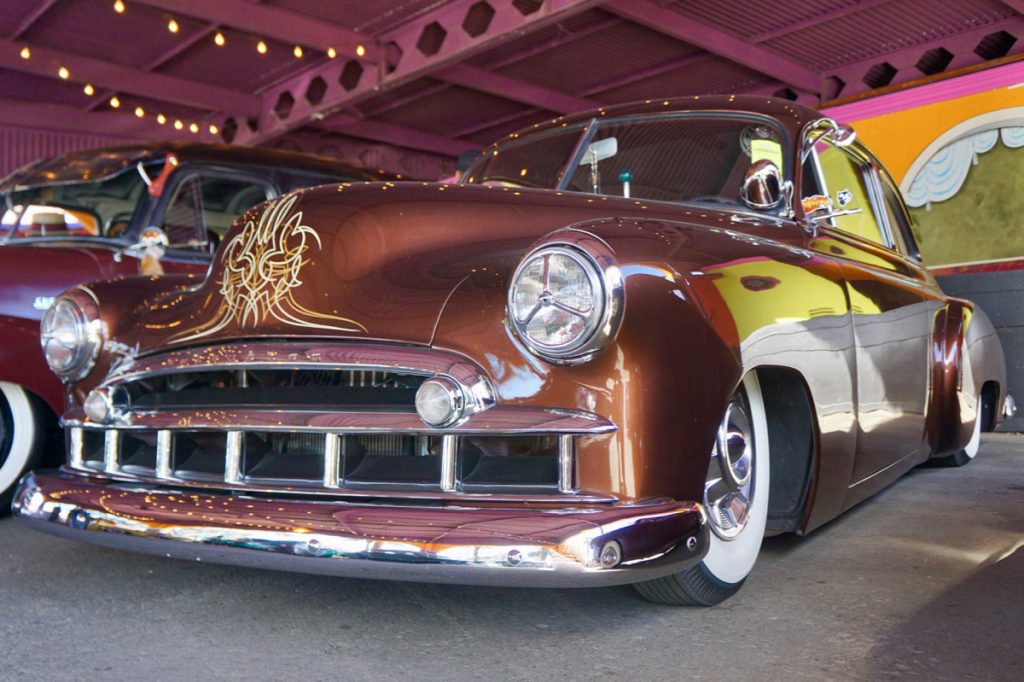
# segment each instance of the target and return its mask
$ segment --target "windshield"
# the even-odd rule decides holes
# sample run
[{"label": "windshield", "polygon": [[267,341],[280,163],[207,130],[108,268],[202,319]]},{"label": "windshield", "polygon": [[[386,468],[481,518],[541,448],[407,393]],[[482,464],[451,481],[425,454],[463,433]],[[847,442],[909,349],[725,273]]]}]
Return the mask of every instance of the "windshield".
[{"label": "windshield", "polygon": [[[32,187],[3,193],[3,214],[0,223],[0,241],[19,238],[120,237],[126,234],[131,225],[131,220],[140,199],[144,195],[146,184],[137,168],[131,167],[115,175],[97,181]],[[152,174],[155,169],[151,167],[146,171]]]},{"label": "windshield", "polygon": [[704,202],[739,205],[741,184],[751,162],[768,159],[783,169],[783,131],[763,119],[736,115],[687,113],[600,121],[591,128],[585,123],[517,140],[491,150],[467,173],[466,183],[518,187],[556,189],[594,194],[676,202]]}]

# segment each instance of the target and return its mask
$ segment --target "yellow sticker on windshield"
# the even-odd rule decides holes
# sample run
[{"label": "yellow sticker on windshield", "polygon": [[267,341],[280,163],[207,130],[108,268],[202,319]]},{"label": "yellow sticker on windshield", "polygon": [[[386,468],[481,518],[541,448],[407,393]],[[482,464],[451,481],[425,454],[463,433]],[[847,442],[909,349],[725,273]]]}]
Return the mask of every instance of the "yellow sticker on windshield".
[{"label": "yellow sticker on windshield", "polygon": [[751,141],[750,145],[751,151],[751,159],[753,163],[763,160],[771,161],[774,164],[781,170],[783,165],[782,148],[780,143],[774,140],[756,139]]}]

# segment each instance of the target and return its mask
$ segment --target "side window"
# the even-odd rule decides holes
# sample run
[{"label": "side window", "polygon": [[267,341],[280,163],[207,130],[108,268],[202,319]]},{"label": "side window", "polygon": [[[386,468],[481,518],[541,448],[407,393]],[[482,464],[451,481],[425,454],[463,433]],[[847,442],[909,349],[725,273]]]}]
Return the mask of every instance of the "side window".
[{"label": "side window", "polygon": [[270,186],[258,180],[235,178],[213,175],[191,175],[179,185],[166,209],[163,228],[172,245],[194,244],[198,248],[204,248],[208,244],[216,245],[228,230],[236,218],[253,206],[270,198],[274,193]]},{"label": "side window", "polygon": [[920,260],[920,252],[914,237],[908,213],[895,185],[887,174],[882,171],[879,176],[883,197],[883,204],[892,234],[901,243],[901,248],[907,255]]},{"label": "side window", "polygon": [[874,212],[867,176],[868,168],[844,150],[825,143],[819,143],[816,147],[819,162],[826,187],[822,189],[822,193],[828,196],[832,203],[833,211],[857,211],[848,215],[836,216],[833,220],[834,228],[877,244],[886,245],[880,225],[880,219]]}]

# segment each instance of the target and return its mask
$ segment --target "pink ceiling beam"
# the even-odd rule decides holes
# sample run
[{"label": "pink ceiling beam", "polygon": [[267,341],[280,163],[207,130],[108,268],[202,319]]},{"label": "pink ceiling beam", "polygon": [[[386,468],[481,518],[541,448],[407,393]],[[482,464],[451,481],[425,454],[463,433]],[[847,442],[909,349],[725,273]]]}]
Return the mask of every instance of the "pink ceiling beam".
[{"label": "pink ceiling beam", "polygon": [[[607,29],[612,26],[621,24],[622,20],[617,17],[608,17],[576,31],[571,33],[564,32],[529,49],[516,53],[510,57],[486,65],[486,71],[493,72],[532,57]],[[450,83],[436,83],[406,97],[394,98],[365,113],[369,117],[376,116],[403,106],[417,100],[434,95],[451,87]]]},{"label": "pink ceiling beam", "polygon": [[893,2],[896,0],[861,0],[860,2],[820,12],[804,19],[789,23],[777,29],[756,34],[749,39],[753,42],[760,43],[805,29],[817,26],[823,23],[828,22],[884,4]]},{"label": "pink ceiling beam", "polygon": [[342,56],[355,55],[357,46],[362,44],[366,52],[365,57],[369,60],[376,59],[376,47],[371,38],[317,18],[244,0],[132,0],[169,12],[187,16],[230,27],[259,36],[319,49],[323,51],[333,48]]},{"label": "pink ceiling beam", "polygon": [[119,65],[111,62],[31,45],[31,58],[26,60],[20,56],[24,44],[8,40],[0,40],[0,67],[57,79],[58,70],[62,65],[70,71],[72,81],[91,84],[121,92],[212,110],[226,110],[253,116],[261,111],[260,100],[255,96],[139,69]]},{"label": "pink ceiling beam", "polygon": [[[262,96],[266,113],[260,117],[256,132],[239,125],[234,141],[240,143],[259,144],[314,121],[319,121],[341,110],[380,95],[382,91],[408,83],[441,70],[524,34],[599,5],[601,0],[546,0],[539,9],[524,15],[511,0],[489,0],[494,14],[487,29],[475,36],[469,35],[463,27],[466,15],[480,0],[456,0],[428,12],[379,37],[383,53],[395,56],[377,71],[364,67],[356,83],[348,82],[349,89],[342,85],[341,75],[350,62],[340,59],[327,61],[265,91]],[[312,84],[322,91],[313,103],[306,96]],[[443,37],[440,41],[427,39],[430,35]]]},{"label": "pink ceiling beam", "polygon": [[1003,3],[1018,13],[1024,16],[1024,0],[1002,0]]},{"label": "pink ceiling beam", "polygon": [[[899,49],[825,71],[824,76],[841,79],[847,85],[840,93],[843,98],[873,90],[872,86],[864,82],[864,77],[872,67],[885,63],[897,70],[890,83],[894,85],[918,79],[926,76],[916,66],[923,55],[930,50],[940,48],[947,49],[954,57],[945,70],[953,70],[982,63],[984,59],[973,51],[986,35],[1002,30],[1019,37],[1024,36],[1024,17],[1018,17],[971,30]],[[1018,40],[1012,52],[1018,53],[1024,51],[1024,40]]]},{"label": "pink ceiling beam", "polygon": [[753,44],[739,37],[715,27],[662,7],[650,0],[611,0],[604,8],[626,19],[713,53],[758,72],[771,76],[791,85],[813,92],[821,90],[821,79],[818,73],[773,51]]},{"label": "pink ceiling beam", "polygon": [[437,72],[434,76],[446,82],[533,106],[545,110],[565,114],[598,107],[601,103],[584,97],[577,97],[548,88],[464,64],[457,64]]},{"label": "pink ceiling beam", "polygon": [[446,156],[407,150],[388,145],[370,144],[364,141],[334,135],[326,136],[314,136],[299,132],[290,134],[275,141],[274,147],[315,154],[359,163],[371,169],[382,170],[400,175],[402,179],[425,180],[433,180],[452,175],[455,170],[454,161]]},{"label": "pink ceiling beam", "polygon": [[369,120],[346,114],[338,114],[319,124],[319,128],[335,131],[349,136],[387,143],[397,146],[451,156],[457,156],[462,153],[477,148],[472,143],[460,142],[441,136],[401,126]]},{"label": "pink ceiling beam", "polygon": [[169,126],[160,126],[151,120],[141,119],[124,112],[84,112],[79,108],[60,105],[42,104],[5,100],[0,108],[0,124],[40,130],[48,130],[122,137],[129,139],[159,139],[163,140],[186,139],[190,134],[186,131],[177,131]]},{"label": "pink ceiling beam", "polygon": [[21,37],[25,33],[44,15],[56,4],[57,0],[45,0],[38,3],[22,20],[16,28],[8,37],[13,40]]}]

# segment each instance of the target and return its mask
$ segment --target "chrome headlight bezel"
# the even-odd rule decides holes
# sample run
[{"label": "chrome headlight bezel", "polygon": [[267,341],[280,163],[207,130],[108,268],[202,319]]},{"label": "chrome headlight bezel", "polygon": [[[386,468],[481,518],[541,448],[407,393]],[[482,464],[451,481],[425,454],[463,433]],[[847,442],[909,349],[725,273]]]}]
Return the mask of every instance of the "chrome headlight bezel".
[{"label": "chrome headlight bezel", "polygon": [[[624,290],[622,276],[610,248],[606,243],[589,233],[568,230],[558,234],[556,239],[544,243],[531,250],[519,263],[509,283],[506,302],[506,323],[517,339],[524,344],[531,353],[553,364],[571,365],[589,361],[609,344],[618,332],[624,309]],[[540,342],[528,333],[527,327],[533,316],[520,322],[515,313],[515,293],[525,270],[539,258],[545,258],[553,255],[568,257],[585,271],[593,296],[593,305],[582,332],[566,344],[553,345]],[[542,295],[557,299],[557,292],[548,292],[546,281]]]},{"label": "chrome headlight bezel", "polygon": [[[83,378],[94,367],[101,345],[97,307],[92,300],[71,292],[57,298],[45,314],[40,325],[40,343],[49,368],[65,382],[71,382]],[[65,313],[64,319],[70,319],[72,345],[61,344],[67,350],[71,351],[71,360],[61,365],[52,362],[48,349],[51,343],[62,343],[57,337],[58,328],[54,326],[61,312]]]}]

